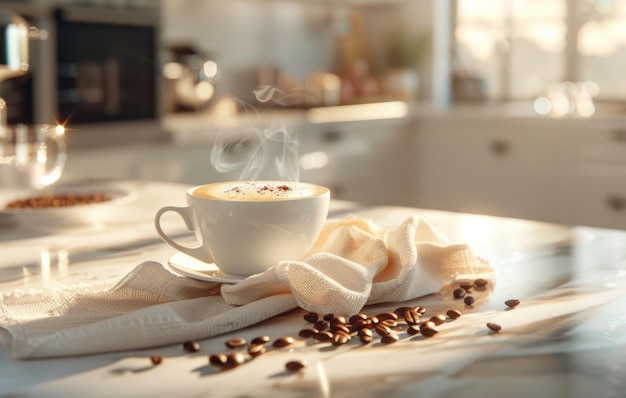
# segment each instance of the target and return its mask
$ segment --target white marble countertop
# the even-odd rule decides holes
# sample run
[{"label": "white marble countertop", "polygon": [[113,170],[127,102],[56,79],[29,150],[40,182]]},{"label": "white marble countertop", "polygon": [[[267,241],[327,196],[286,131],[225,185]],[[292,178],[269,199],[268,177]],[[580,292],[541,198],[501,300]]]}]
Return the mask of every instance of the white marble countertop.
[{"label": "white marble countertop", "polygon": [[[364,308],[370,315],[406,305],[425,306],[429,315],[457,307],[464,315],[440,326],[440,332],[432,338],[412,337],[400,332],[400,341],[386,346],[377,342],[362,346],[357,339],[338,347],[299,339],[289,348],[273,350],[233,370],[218,371],[207,363],[208,354],[225,351],[224,341],[232,337],[278,336],[293,335],[308,325],[299,309],[243,330],[200,341],[200,352],[187,353],[178,345],[133,351],[44,360],[13,360],[6,345],[0,345],[0,397],[221,396],[317,396],[482,397],[500,395],[511,397],[624,397],[626,385],[626,232],[579,227],[573,228],[508,219],[391,207],[367,207],[355,203],[333,202],[330,218],[352,213],[371,219],[383,227],[393,227],[410,215],[422,216],[454,242],[470,244],[475,251],[489,260],[496,271],[496,282],[485,292],[475,292],[476,302],[471,308],[452,298],[450,290],[409,302]],[[103,212],[87,223],[74,224],[51,217],[44,222],[0,217],[0,292],[94,281],[121,277],[147,259],[166,263],[174,250],[160,241],[153,227],[154,212],[163,205],[183,205],[185,186],[170,183],[126,182],[122,185],[135,193],[129,202]],[[284,371],[285,362],[295,359],[306,361],[309,366],[296,373]],[[508,311],[504,300],[519,299],[522,304]],[[485,323],[494,322],[502,326],[500,333],[491,333]],[[150,355],[162,355],[163,361],[158,367],[150,364]],[[0,341],[8,342],[8,335],[0,333]]]}]

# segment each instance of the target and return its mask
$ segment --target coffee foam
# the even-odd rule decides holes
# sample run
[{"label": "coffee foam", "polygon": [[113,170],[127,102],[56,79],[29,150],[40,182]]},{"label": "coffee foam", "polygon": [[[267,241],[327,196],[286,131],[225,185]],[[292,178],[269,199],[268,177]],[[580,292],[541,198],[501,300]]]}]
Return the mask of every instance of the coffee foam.
[{"label": "coffee foam", "polygon": [[210,184],[196,188],[192,195],[213,199],[229,200],[240,201],[274,201],[285,200],[316,196],[323,194],[327,190],[320,186],[309,184],[275,181],[243,181],[239,182],[230,182]]}]

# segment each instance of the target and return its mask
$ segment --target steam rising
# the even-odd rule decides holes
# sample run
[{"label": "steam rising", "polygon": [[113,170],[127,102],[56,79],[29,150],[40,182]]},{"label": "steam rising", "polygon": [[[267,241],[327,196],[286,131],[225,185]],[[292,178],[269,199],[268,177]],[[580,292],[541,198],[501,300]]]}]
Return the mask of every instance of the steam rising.
[{"label": "steam rising", "polygon": [[252,91],[258,102],[267,103],[271,102],[283,106],[300,106],[308,104],[315,104],[319,102],[319,99],[309,94],[307,94],[304,88],[290,91],[285,91],[272,86],[261,86]]},{"label": "steam rising", "polygon": [[[239,180],[269,180],[298,181],[300,164],[298,151],[299,143],[297,135],[294,131],[289,131],[282,125],[273,125],[267,128],[253,127],[245,138],[229,136],[226,132],[219,135],[212,149],[211,156],[211,162],[217,171],[227,173],[242,169]],[[298,89],[291,92],[284,91],[272,86],[262,86],[252,91],[256,99],[259,103],[271,103],[283,106],[300,106],[315,101],[314,97]]]}]

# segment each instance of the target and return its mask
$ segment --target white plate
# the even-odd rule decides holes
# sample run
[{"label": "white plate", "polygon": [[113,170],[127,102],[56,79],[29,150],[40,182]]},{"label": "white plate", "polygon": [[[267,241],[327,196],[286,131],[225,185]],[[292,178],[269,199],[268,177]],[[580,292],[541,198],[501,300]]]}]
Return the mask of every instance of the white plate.
[{"label": "white plate", "polygon": [[244,277],[223,274],[215,264],[209,264],[196,259],[181,252],[178,252],[169,258],[168,262],[173,271],[194,279],[205,281],[232,284],[239,282],[246,278]]},{"label": "white plate", "polygon": [[[83,183],[77,184],[58,185],[43,191],[15,191],[0,198],[0,218],[18,223],[29,222],[60,224],[70,224],[100,221],[106,216],[111,207],[124,205],[135,199],[136,192],[123,184],[105,183]],[[21,208],[9,209],[5,207],[10,202],[36,196],[65,194],[68,193],[81,194],[100,193],[113,198],[107,201],[69,206],[41,208]]]}]

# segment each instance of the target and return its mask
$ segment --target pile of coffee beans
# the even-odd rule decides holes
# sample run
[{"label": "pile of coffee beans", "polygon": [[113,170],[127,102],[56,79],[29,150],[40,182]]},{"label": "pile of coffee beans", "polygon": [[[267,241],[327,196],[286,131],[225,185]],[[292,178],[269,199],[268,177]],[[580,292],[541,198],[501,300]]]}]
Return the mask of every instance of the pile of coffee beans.
[{"label": "pile of coffee beans", "polygon": [[[298,331],[297,336],[302,339],[311,339],[317,344],[329,344],[333,346],[340,346],[356,341],[363,346],[377,341],[382,345],[393,344],[401,340],[405,333],[407,337],[420,336],[429,339],[439,333],[439,326],[457,319],[463,315],[459,309],[450,309],[445,312],[426,316],[427,308],[420,306],[401,306],[392,311],[383,312],[373,315],[362,312],[348,317],[341,315],[306,312],[302,318],[310,325]],[[277,350],[294,345],[295,338],[288,335],[272,340],[269,335],[254,337],[249,343],[242,337],[230,338],[224,342],[228,352],[210,354],[208,358],[209,365],[225,370],[233,369],[271,350]],[[485,290],[488,283],[484,278],[473,281],[460,282],[452,292],[453,299],[462,299],[468,309],[475,303],[472,292]],[[307,366],[306,362],[298,360],[290,360],[284,365],[287,372],[299,372]],[[197,342],[190,341],[183,343],[183,349],[188,352],[197,352],[201,348]],[[499,333],[503,326],[489,321],[485,326],[493,333]],[[521,304],[518,299],[505,300],[505,304],[510,310]],[[151,357],[152,364],[161,364],[162,358],[156,355]]]},{"label": "pile of coffee beans", "polygon": [[66,193],[51,195],[41,195],[12,201],[5,205],[7,209],[30,209],[53,208],[90,204],[104,202],[112,200],[111,196],[98,192],[93,193]]}]

